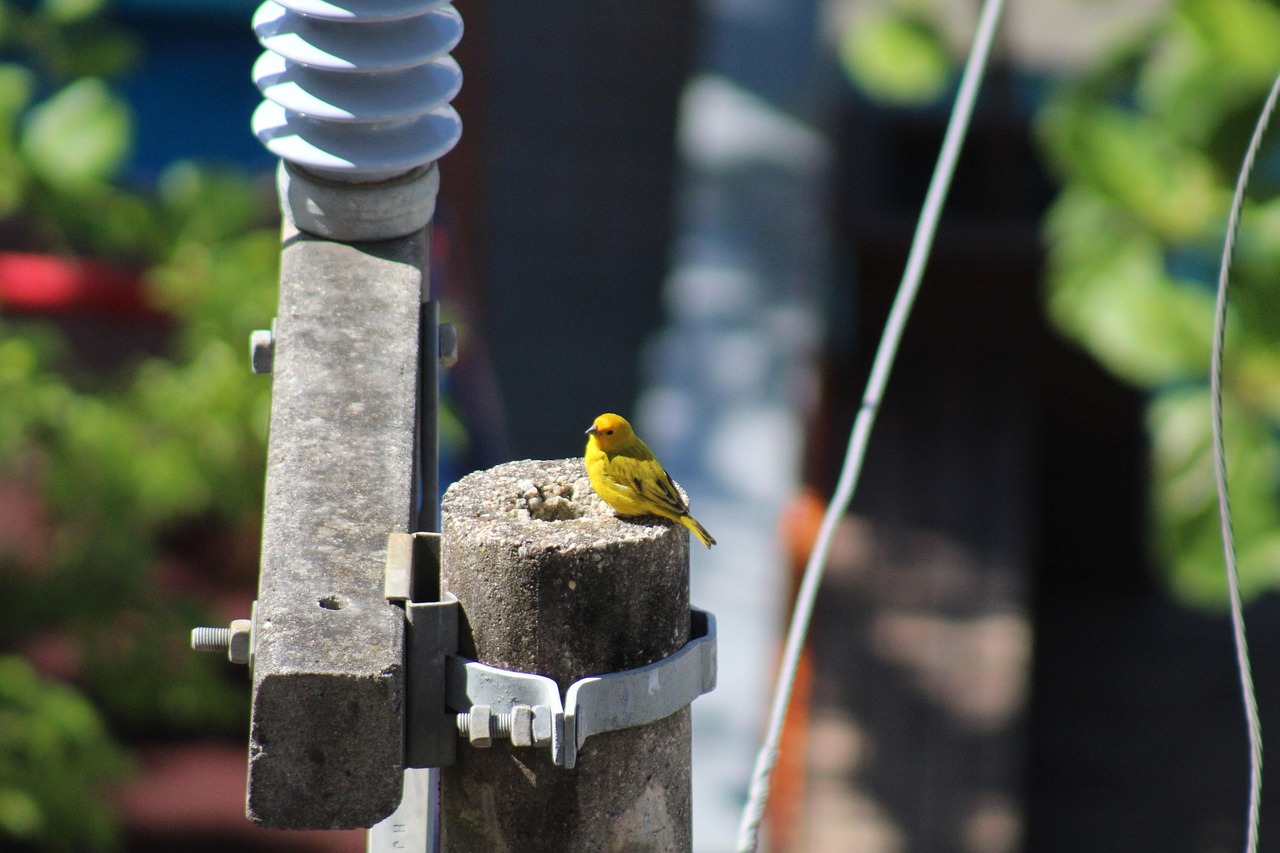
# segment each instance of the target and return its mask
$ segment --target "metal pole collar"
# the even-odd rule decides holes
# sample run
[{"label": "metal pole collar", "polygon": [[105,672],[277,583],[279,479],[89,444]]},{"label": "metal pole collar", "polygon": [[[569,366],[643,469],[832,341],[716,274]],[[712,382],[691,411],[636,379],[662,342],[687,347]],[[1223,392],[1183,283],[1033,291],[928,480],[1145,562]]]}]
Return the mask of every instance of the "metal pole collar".
[{"label": "metal pole collar", "polygon": [[691,640],[677,652],[661,661],[631,670],[580,679],[569,687],[562,704],[559,685],[549,677],[500,669],[460,657],[450,656],[446,677],[446,695],[450,709],[459,712],[458,728],[475,746],[488,747],[494,738],[509,738],[514,745],[550,746],[554,764],[570,769],[575,766],[578,753],[589,735],[649,724],[673,714],[715,688],[717,647],[715,618],[711,613],[691,606]]}]

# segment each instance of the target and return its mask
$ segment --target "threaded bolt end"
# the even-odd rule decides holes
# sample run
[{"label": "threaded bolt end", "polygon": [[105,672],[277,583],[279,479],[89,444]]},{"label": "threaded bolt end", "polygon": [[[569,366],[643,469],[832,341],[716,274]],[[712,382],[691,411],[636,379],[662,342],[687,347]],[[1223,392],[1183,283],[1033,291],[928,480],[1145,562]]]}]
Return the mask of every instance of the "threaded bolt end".
[{"label": "threaded bolt end", "polygon": [[201,652],[215,652],[226,653],[230,647],[231,639],[231,632],[230,628],[198,627],[191,630],[191,646],[193,650]]},{"label": "threaded bolt end", "polygon": [[513,716],[512,712],[492,713],[487,706],[476,706],[469,712],[457,713],[457,727],[460,735],[469,739],[474,746],[488,747],[493,739],[510,739],[513,727]]}]

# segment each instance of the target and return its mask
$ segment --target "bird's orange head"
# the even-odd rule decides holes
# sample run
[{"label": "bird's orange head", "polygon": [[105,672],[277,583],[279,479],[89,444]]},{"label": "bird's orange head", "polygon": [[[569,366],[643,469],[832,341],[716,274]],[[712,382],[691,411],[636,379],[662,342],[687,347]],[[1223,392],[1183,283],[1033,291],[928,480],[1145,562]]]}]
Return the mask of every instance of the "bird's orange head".
[{"label": "bird's orange head", "polygon": [[586,433],[594,438],[598,445],[607,452],[612,452],[627,445],[635,437],[631,426],[627,420],[618,414],[606,413],[597,417]]}]

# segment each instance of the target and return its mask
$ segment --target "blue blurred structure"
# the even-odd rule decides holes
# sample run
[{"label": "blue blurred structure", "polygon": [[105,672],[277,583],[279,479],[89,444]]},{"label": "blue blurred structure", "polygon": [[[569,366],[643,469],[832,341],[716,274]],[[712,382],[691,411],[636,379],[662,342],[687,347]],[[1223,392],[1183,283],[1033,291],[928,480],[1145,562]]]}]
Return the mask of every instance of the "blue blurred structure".
[{"label": "blue blurred structure", "polygon": [[647,381],[637,408],[642,432],[694,498],[695,511],[722,544],[708,553],[695,547],[692,599],[717,614],[722,638],[720,685],[694,712],[695,850],[726,851],[733,842],[768,704],[788,590],[788,570],[777,533],[783,509],[799,490],[805,430],[819,392],[818,366],[831,287],[832,234],[828,213],[836,156],[827,134],[837,105],[837,75],[820,37],[820,3],[747,0],[735,3],[704,2],[697,66],[684,91],[678,130],[679,177],[672,258],[663,293],[668,323],[649,343],[643,367]]},{"label": "blue blurred structure", "polygon": [[256,4],[250,0],[116,0],[117,18],[144,41],[144,57],[136,70],[120,81],[120,89],[130,102],[137,120],[129,177],[146,182],[175,159],[197,159],[208,162],[232,164],[250,170],[268,173],[276,163],[249,132],[248,118],[262,98],[250,79],[250,69],[261,50],[248,23]]},{"label": "blue blurred structure", "polygon": [[693,32],[696,4],[675,0],[635,3],[624,0],[578,0],[559,3],[493,3],[464,9],[477,62],[463,65],[468,78],[464,93],[481,94],[467,115],[469,145],[480,145],[483,168],[477,169],[475,189],[484,196],[476,231],[485,249],[476,259],[488,309],[486,321],[515,457],[560,458],[582,453],[583,433],[597,414],[614,410],[627,416],[638,391],[639,350],[661,320],[659,292],[668,249],[676,110]]}]

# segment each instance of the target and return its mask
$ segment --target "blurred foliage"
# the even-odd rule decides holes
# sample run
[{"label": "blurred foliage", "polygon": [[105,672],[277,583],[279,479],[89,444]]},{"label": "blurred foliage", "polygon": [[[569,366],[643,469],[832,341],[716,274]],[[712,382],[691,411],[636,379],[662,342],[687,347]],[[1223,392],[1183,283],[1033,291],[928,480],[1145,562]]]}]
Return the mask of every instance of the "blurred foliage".
[{"label": "blurred foliage", "polygon": [[883,10],[869,13],[844,30],[837,46],[837,55],[846,76],[873,97],[887,102],[905,105],[929,104],[937,99],[951,79],[953,61],[941,33],[935,25],[933,17],[918,10],[909,10],[899,13]]},{"label": "blurred foliage", "polygon": [[[123,753],[109,743],[100,714],[78,692],[66,686],[41,679],[29,664],[17,657],[0,655],[0,837],[29,844],[39,843],[53,850],[108,849],[119,846],[118,832],[109,809],[102,801],[85,795],[121,777],[129,765]],[[33,764],[43,769],[38,775],[32,772]]]},{"label": "blurred foliage", "polygon": [[[1062,188],[1043,225],[1049,253],[1045,292],[1050,321],[1118,377],[1149,392],[1148,427],[1151,438],[1151,543],[1174,593],[1191,604],[1224,608],[1227,592],[1212,462],[1208,378],[1215,292],[1230,200],[1249,137],[1280,65],[1280,0],[1176,0],[1141,31],[1057,90],[1040,109],[1035,132]],[[1273,131],[1253,175],[1237,243],[1225,361],[1225,427],[1231,495],[1243,593],[1250,596],[1280,585],[1280,146]],[[939,34],[941,7],[926,0],[894,0],[875,16],[851,28],[841,47],[844,67],[853,80],[873,95],[901,103],[928,101],[940,95],[954,65]]]},{"label": "blurred foliage", "polygon": [[[1051,320],[1115,375],[1149,392],[1148,426],[1152,443],[1152,542],[1174,591],[1189,603],[1225,607],[1226,589],[1212,461],[1208,383],[1214,296],[1229,204],[1250,134],[1280,64],[1280,3],[1261,0],[1178,0],[1162,18],[1053,97],[1040,114],[1037,132],[1064,188],[1045,220],[1049,255],[1046,296]],[[1280,200],[1279,144],[1268,143],[1250,186],[1232,274],[1232,297],[1225,358],[1225,430],[1230,488],[1243,591],[1250,596],[1280,584]]]},{"label": "blurred foliage", "polygon": [[0,2],[0,234],[8,247],[57,254],[92,256],[142,269],[153,304],[173,318],[163,358],[140,353],[115,370],[80,364],[55,325],[0,314],[0,480],[27,484],[41,499],[48,547],[0,549],[0,650],[17,650],[33,636],[56,637],[75,652],[75,685],[40,680],[17,658],[0,655],[0,848],[8,838],[54,849],[103,849],[114,835],[102,787],[125,769],[115,737],[244,732],[249,702],[244,674],[212,656],[194,656],[185,645],[189,628],[213,618],[204,606],[166,579],[162,566],[177,560],[174,543],[196,541],[209,563],[226,558],[231,542],[259,526],[270,384],[247,371],[247,334],[274,314],[279,241],[269,190],[242,177],[181,162],[167,169],[156,188],[142,191],[125,186],[119,177],[133,135],[130,110],[108,82],[140,55],[134,39],[102,18],[99,0],[52,0],[20,4]]}]

